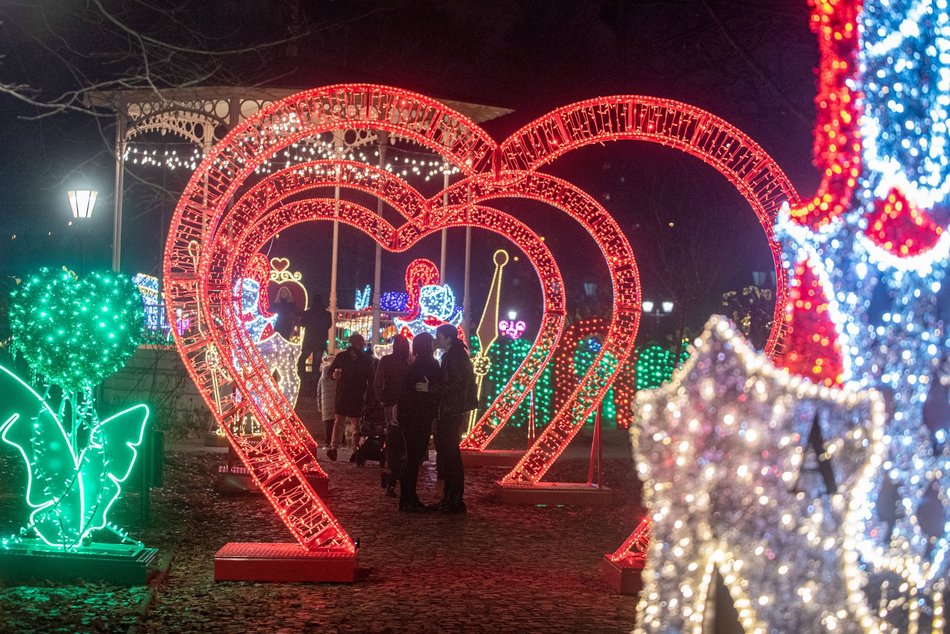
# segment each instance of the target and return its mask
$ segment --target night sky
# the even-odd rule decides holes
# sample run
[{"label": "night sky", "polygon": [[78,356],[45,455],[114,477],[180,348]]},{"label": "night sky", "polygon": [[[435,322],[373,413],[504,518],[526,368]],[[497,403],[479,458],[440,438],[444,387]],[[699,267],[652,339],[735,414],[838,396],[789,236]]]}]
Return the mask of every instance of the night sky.
[{"label": "night sky", "polygon": [[[515,112],[484,125],[497,140],[560,105],[604,94],[644,94],[680,100],[711,111],[744,131],[773,155],[803,197],[812,195],[819,177],[811,162],[817,44],[809,29],[806,1],[586,1],[308,2],[230,1],[191,3],[173,14],[140,2],[4,2],[0,15],[0,83],[40,103],[99,82],[144,87],[150,80],[158,88],[192,81],[205,85],[265,85],[306,88],[345,81],[382,83],[415,90],[431,96],[505,107]],[[612,212],[634,246],[646,299],[675,299],[683,321],[696,330],[718,307],[721,293],[752,284],[752,272],[772,270],[771,254],[754,213],[723,176],[696,159],[662,146],[625,142],[574,151],[545,169],[587,190]],[[71,265],[88,269],[110,263],[114,172],[109,152],[114,139],[113,118],[70,110],[58,112],[0,94],[0,271],[5,279],[40,265]],[[187,174],[155,167],[132,167],[127,178],[122,270],[159,273],[165,230]],[[557,258],[569,288],[580,289],[584,281],[607,285],[606,268],[594,257],[592,241],[569,220],[538,206],[512,200],[498,206],[539,228]],[[329,226],[306,225],[281,234],[270,246],[272,255],[290,256],[312,290],[325,295],[329,285]],[[340,305],[349,305],[356,287],[372,281],[372,245],[353,231],[343,230],[343,248],[348,256],[340,276]],[[533,319],[539,299],[535,275],[523,258],[510,266],[502,305]],[[70,226],[66,188],[87,182],[101,190],[94,217],[87,227]],[[491,252],[504,241],[478,230],[474,243],[473,300],[480,307],[489,281]],[[438,241],[433,237],[410,255],[384,257],[384,290],[399,290],[406,262],[419,254],[438,261]],[[462,230],[451,234],[448,279],[461,293]],[[239,54],[205,56],[193,50],[225,51],[258,46],[286,38],[289,32],[304,34],[294,41]],[[575,289],[570,307],[582,302]]]}]

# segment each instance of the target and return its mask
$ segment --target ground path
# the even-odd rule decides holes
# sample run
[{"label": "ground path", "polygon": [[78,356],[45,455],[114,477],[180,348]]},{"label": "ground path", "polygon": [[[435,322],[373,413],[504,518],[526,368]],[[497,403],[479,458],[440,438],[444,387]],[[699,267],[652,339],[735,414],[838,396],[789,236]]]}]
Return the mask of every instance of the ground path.
[{"label": "ground path", "polygon": [[[262,496],[223,496],[213,491],[214,471],[224,456],[206,451],[171,450],[167,454],[165,487],[153,491],[150,523],[141,526],[134,493],[118,512],[125,515],[132,532],[173,557],[167,578],[152,588],[117,589],[91,583],[62,588],[54,586],[0,588],[0,627],[22,632],[28,623],[39,631],[256,632],[628,632],[635,623],[635,599],[613,594],[600,577],[600,557],[618,546],[630,531],[639,512],[639,489],[623,434],[608,435],[604,481],[619,492],[617,504],[609,509],[505,507],[492,498],[492,483],[503,470],[469,470],[467,481],[468,516],[400,514],[394,499],[383,496],[376,462],[361,468],[344,461],[333,463],[320,458],[331,478],[331,507],[348,531],[361,542],[357,584],[288,584],[214,583],[212,565],[213,553],[227,541],[290,541],[288,534]],[[581,447],[555,467],[550,479],[586,480],[587,462]],[[17,478],[3,478],[0,515],[6,533],[11,506],[8,491]],[[438,496],[432,463],[424,471],[420,494],[430,501]]]}]

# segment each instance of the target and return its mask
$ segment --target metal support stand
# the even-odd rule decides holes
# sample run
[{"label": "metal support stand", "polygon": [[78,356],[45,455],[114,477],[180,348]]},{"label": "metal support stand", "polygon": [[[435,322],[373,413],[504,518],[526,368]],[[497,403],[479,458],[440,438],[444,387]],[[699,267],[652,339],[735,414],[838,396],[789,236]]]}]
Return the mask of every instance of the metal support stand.
[{"label": "metal support stand", "polygon": [[[500,481],[495,482],[495,487],[502,503],[517,505],[535,505],[558,506],[570,505],[585,506],[607,506],[613,503],[613,491],[602,485],[601,405],[599,403],[595,420],[588,474],[587,483],[553,482],[536,482],[532,484],[517,484]],[[596,484],[594,480],[596,470]]]}]

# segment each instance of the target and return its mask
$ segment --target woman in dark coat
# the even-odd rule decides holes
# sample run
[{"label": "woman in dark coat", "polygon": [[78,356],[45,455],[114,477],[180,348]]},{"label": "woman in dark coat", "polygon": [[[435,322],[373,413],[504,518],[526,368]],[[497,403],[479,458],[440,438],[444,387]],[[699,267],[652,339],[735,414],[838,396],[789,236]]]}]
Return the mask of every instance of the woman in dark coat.
[{"label": "woman in dark coat", "polygon": [[345,425],[349,424],[353,432],[353,452],[358,447],[360,419],[362,415],[366,394],[372,380],[374,371],[372,360],[364,350],[365,340],[359,333],[353,333],[349,339],[350,346],[344,351],[337,354],[329,370],[331,378],[337,382],[335,398],[335,419],[332,437],[327,455],[330,460],[337,460],[337,451],[345,437]]},{"label": "woman in dark coat", "polygon": [[424,332],[416,336],[412,341],[413,359],[407,371],[402,392],[396,409],[398,424],[404,433],[407,456],[400,478],[400,510],[404,512],[424,513],[427,509],[420,501],[417,494],[417,482],[419,469],[427,453],[433,422],[437,418],[440,399],[441,368],[433,356],[433,337]]},{"label": "woman in dark coat", "polygon": [[436,448],[442,465],[445,484],[443,499],[432,508],[443,513],[466,513],[466,507],[463,500],[464,488],[464,473],[459,444],[461,440],[468,412],[477,408],[478,402],[476,381],[472,363],[465,345],[458,337],[457,327],[444,323],[436,330],[436,346],[444,350],[441,360],[442,380],[440,405],[436,427]]}]

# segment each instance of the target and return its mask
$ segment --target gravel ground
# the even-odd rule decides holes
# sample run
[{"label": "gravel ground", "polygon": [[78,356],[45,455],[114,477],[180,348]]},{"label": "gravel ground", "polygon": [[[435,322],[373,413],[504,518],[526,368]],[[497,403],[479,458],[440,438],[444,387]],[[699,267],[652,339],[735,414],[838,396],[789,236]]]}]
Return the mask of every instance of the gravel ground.
[{"label": "gravel ground", "polygon": [[[376,462],[360,468],[343,460],[335,463],[320,459],[331,478],[330,506],[345,528],[361,542],[357,584],[214,583],[213,554],[228,541],[290,542],[291,537],[261,495],[226,497],[213,491],[214,473],[224,456],[201,451],[167,453],[165,486],[152,492],[151,521],[143,522],[135,492],[116,504],[114,519],[138,538],[172,558],[168,576],[153,581],[151,587],[119,588],[93,584],[0,587],[0,631],[90,632],[136,631],[159,632],[444,632],[623,632],[634,627],[636,599],[613,594],[600,577],[601,556],[619,546],[639,517],[639,486],[630,460],[623,450],[605,454],[605,483],[617,492],[616,504],[608,509],[521,507],[500,505],[492,496],[492,482],[505,472],[498,469],[469,470],[467,477],[468,516],[414,515],[398,513],[395,500],[382,495]],[[0,533],[10,533],[21,519],[20,465],[0,451]],[[587,460],[561,460],[546,480],[585,481]],[[438,497],[433,463],[425,465],[419,495],[432,502]]]}]

